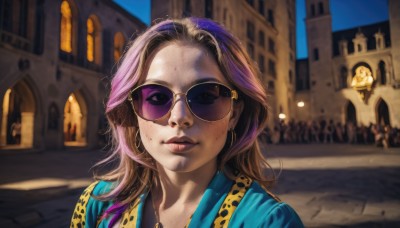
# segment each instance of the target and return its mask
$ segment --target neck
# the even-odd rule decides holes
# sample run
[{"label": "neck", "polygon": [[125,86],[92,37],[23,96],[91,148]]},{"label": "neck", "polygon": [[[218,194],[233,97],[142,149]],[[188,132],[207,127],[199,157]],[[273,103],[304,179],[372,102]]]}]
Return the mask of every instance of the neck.
[{"label": "neck", "polygon": [[212,163],[198,169],[194,171],[188,172],[176,172],[165,169],[158,164],[159,175],[157,184],[153,187],[152,191],[160,207],[166,209],[172,206],[177,204],[182,205],[191,205],[195,204],[197,206],[201,198],[209,183],[213,177],[216,171],[216,163]]}]

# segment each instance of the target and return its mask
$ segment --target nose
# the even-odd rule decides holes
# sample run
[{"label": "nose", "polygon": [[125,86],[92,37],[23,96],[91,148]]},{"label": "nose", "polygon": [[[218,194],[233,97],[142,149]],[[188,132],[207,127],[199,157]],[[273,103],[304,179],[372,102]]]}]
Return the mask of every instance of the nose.
[{"label": "nose", "polygon": [[168,120],[169,125],[173,127],[177,126],[178,127],[189,127],[193,125],[193,116],[189,109],[189,108],[185,100],[185,96],[184,95],[178,96],[180,94],[176,94],[175,98],[176,100],[172,109],[170,113],[170,116]]}]

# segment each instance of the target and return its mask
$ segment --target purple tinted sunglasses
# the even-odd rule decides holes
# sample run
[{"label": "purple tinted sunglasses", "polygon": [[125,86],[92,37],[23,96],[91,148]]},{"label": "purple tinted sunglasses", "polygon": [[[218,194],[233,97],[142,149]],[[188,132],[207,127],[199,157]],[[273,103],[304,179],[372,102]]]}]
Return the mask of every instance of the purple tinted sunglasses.
[{"label": "purple tinted sunglasses", "polygon": [[143,119],[153,121],[161,118],[168,114],[172,109],[176,101],[175,97],[179,95],[184,95],[189,109],[194,116],[205,121],[216,121],[225,117],[231,110],[233,105],[233,100],[238,100],[238,94],[237,92],[222,84],[214,82],[205,82],[203,83],[196,84],[189,88],[186,93],[175,93],[166,86],[158,84],[144,84],[132,90],[129,95],[128,99],[132,105],[135,113]]}]

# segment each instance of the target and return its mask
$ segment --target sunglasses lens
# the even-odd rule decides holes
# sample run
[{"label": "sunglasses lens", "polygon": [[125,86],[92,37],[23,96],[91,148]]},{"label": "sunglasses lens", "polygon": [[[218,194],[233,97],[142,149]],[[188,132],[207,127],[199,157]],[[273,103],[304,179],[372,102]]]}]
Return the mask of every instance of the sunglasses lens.
[{"label": "sunglasses lens", "polygon": [[209,121],[214,121],[219,120],[225,117],[229,113],[232,104],[231,93],[230,89],[222,85],[214,83],[206,83],[204,84],[200,84],[193,87],[188,91],[187,96],[187,100],[190,108],[194,115],[202,119]]},{"label": "sunglasses lens", "polygon": [[162,117],[169,112],[172,104],[174,95],[169,89],[165,87],[160,85],[156,85],[152,84],[153,85],[145,85],[132,92],[133,105],[136,112],[139,116],[145,119],[150,120],[154,120]]}]

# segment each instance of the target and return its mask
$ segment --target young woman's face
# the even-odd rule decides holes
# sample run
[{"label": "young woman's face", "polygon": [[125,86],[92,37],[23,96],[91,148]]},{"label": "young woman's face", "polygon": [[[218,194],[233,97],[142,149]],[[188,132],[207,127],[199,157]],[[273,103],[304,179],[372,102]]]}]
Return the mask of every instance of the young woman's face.
[{"label": "young woman's face", "polygon": [[[186,103],[184,95],[179,95],[175,97],[175,104],[170,113],[161,118],[154,121],[149,121],[138,117],[141,139],[146,150],[156,161],[159,167],[174,172],[191,172],[199,169],[216,170],[217,161],[217,156],[224,146],[227,136],[228,131],[234,127],[241,111],[239,105],[235,104],[233,109],[223,118],[217,121],[209,122],[199,119],[191,113]],[[200,81],[207,81],[218,82],[229,86],[223,75],[219,69],[217,64],[210,53],[198,46],[186,43],[168,43],[160,48],[153,56],[146,74],[145,84],[155,83],[164,85],[168,87],[175,93],[185,93],[192,86],[196,84]]]}]

